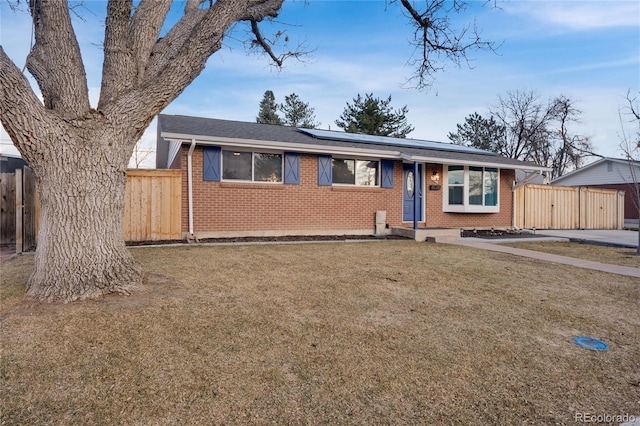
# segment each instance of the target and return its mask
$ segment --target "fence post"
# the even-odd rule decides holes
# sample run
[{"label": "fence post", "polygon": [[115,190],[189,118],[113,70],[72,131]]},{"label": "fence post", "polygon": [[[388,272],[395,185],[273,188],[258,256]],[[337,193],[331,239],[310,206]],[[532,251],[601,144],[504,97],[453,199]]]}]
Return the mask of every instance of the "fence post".
[{"label": "fence post", "polygon": [[528,186],[526,183],[522,188],[523,188],[523,212],[522,216],[523,224],[522,228],[527,229],[527,216],[528,212],[527,208],[528,208],[527,204],[527,200]]},{"label": "fence post", "polygon": [[16,210],[15,208],[16,232],[16,253],[23,253],[23,206],[24,208],[23,199],[23,169],[16,169],[15,190]]}]

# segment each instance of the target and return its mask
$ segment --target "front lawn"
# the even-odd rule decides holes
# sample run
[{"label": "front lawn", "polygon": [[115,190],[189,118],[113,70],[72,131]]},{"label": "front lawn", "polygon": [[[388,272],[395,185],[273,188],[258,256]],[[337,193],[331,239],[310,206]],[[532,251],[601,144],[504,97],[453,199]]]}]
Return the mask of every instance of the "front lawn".
[{"label": "front lawn", "polygon": [[507,245],[517,248],[539,251],[586,260],[623,266],[640,268],[640,257],[637,253],[635,248],[613,247],[586,243],[570,242],[518,242],[510,243]]},{"label": "front lawn", "polygon": [[[61,305],[41,304],[22,295],[33,257],[20,256],[1,265],[0,350],[0,424],[154,425],[271,424],[574,424],[577,414],[640,415],[640,285],[636,279],[459,246],[403,241],[382,242],[273,245],[158,247],[130,249],[147,272],[146,290],[129,297],[108,297],[98,301]],[[579,348],[571,339],[581,335],[596,337],[611,345],[608,351],[600,352]]]}]

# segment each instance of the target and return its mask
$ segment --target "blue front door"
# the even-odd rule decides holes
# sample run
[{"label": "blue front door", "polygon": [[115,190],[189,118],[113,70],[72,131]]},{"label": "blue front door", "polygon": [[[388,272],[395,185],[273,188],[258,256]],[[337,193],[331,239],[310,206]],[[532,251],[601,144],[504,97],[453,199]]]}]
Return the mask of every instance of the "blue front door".
[{"label": "blue front door", "polygon": [[421,167],[418,167],[418,176],[414,176],[414,165],[405,163],[403,166],[403,221],[408,222],[412,222],[414,219],[414,197],[417,196],[418,208],[418,221],[422,220],[422,190]]}]

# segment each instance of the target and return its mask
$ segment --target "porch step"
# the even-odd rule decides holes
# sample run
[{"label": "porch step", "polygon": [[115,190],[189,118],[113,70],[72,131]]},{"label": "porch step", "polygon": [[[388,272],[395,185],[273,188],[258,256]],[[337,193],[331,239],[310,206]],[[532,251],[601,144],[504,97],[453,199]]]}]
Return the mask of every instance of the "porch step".
[{"label": "porch step", "polygon": [[449,243],[454,242],[460,239],[460,229],[456,228],[420,228],[416,229],[410,228],[392,228],[392,234],[399,235],[404,237],[413,239],[420,242],[425,241],[440,243]]}]

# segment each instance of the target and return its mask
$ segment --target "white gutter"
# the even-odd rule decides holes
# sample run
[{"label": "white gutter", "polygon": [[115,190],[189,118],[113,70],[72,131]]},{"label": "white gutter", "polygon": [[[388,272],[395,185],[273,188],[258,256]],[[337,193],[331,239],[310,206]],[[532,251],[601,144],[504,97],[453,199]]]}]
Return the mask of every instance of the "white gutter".
[{"label": "white gutter", "polygon": [[[406,154],[401,154],[401,158],[409,162],[420,162],[436,164],[453,165],[463,165],[485,167],[492,167],[502,169],[515,170],[546,171],[551,171],[551,168],[534,165],[517,165],[486,161],[465,160],[433,157],[417,156]],[[492,157],[491,156],[487,156],[488,160]]]},{"label": "white gutter", "polygon": [[188,206],[189,236],[191,238],[195,238],[194,234],[193,215],[193,187],[192,164],[192,154],[195,148],[196,144],[196,140],[192,138],[190,147],[188,153],[187,161],[188,171]]}]

